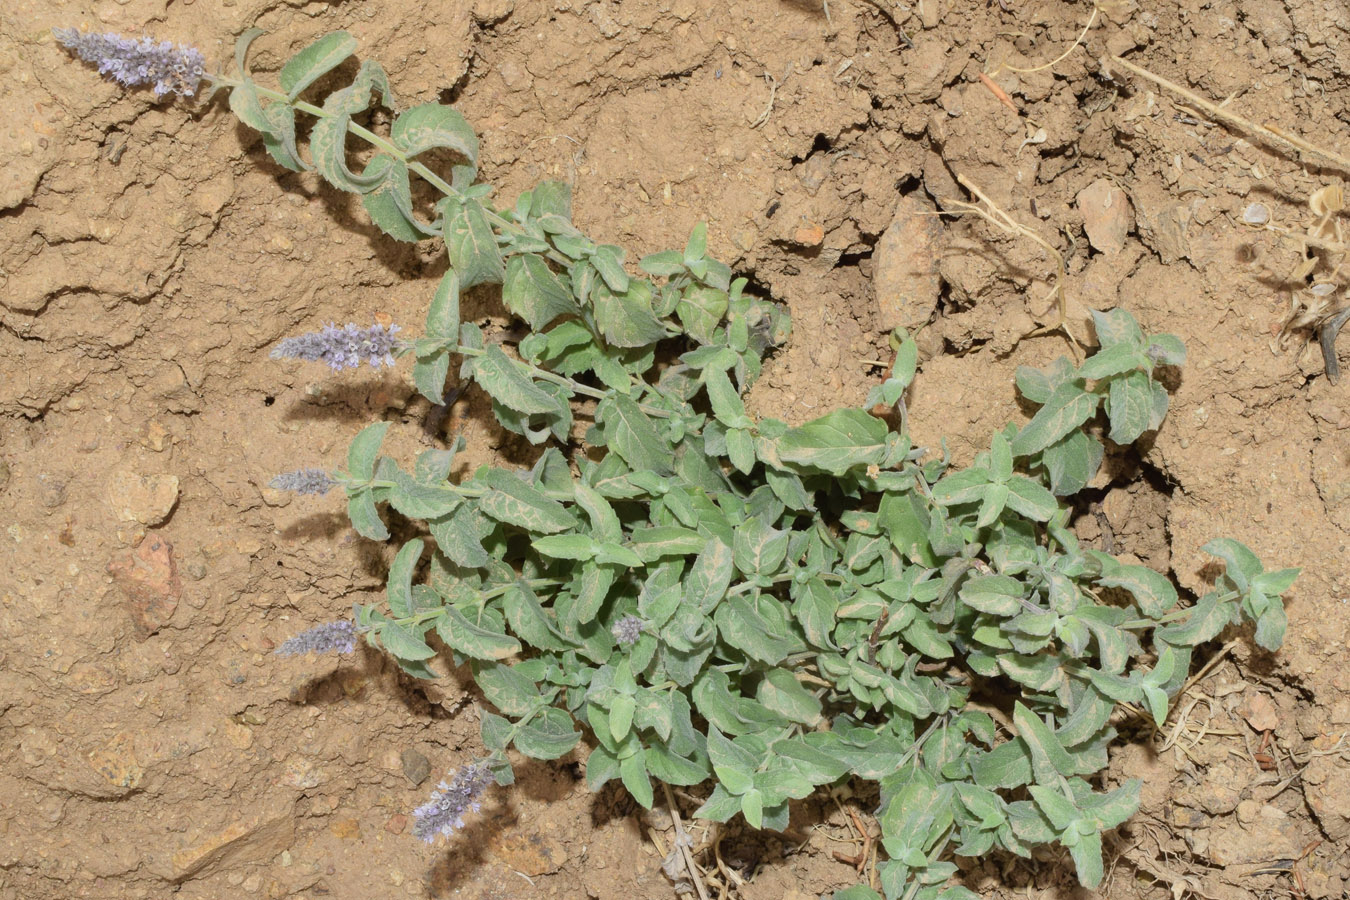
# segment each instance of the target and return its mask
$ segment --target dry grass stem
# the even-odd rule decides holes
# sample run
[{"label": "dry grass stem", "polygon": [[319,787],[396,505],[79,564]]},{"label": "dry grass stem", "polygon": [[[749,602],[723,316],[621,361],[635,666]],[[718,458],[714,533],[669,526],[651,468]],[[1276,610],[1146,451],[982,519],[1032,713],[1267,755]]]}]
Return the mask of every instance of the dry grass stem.
[{"label": "dry grass stem", "polygon": [[1057,307],[1058,315],[1055,323],[1034,329],[1022,335],[1019,339],[1040,336],[1062,331],[1068,338],[1075,356],[1085,344],[1073,333],[1068,324],[1067,302],[1064,291],[1064,283],[1067,271],[1064,257],[1055,247],[1030,228],[1017,221],[995,203],[965,175],[957,175],[957,181],[977,199],[978,203],[970,203],[962,201],[950,201],[947,205],[955,207],[962,212],[973,213],[1003,232],[1022,236],[1037,244],[1056,262],[1056,274],[1053,287],[1044,300]]},{"label": "dry grass stem", "polygon": [[1238,114],[1234,113],[1163,77],[1155,74],[1118,56],[1111,56],[1111,62],[1182,97],[1214,118],[1268,141],[1282,150],[1318,158],[1350,175],[1350,159],[1336,152],[1319,147],[1297,136],[1290,134],[1275,126],[1258,124]]},{"label": "dry grass stem", "polygon": [[694,860],[690,847],[691,841],[687,838],[674,796],[669,785],[663,783],[666,802],[676,833],[676,843],[679,848],[691,880],[701,900],[710,900],[707,891]]}]

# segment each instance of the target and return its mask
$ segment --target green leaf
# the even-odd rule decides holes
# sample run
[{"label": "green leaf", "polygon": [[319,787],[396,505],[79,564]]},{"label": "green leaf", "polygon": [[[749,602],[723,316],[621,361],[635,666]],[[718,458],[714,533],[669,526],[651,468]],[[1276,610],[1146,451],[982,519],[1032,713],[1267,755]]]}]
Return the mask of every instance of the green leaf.
[{"label": "green leaf", "polygon": [[591,263],[609,288],[617,294],[624,294],[629,288],[629,277],[623,268],[622,263],[626,254],[624,250],[618,246],[606,244],[598,246],[589,258]]},{"label": "green leaf", "polygon": [[1079,810],[1073,801],[1063,795],[1058,789],[1041,785],[1030,785],[1029,790],[1036,804],[1055,828],[1062,832],[1067,830],[1080,816]]},{"label": "green leaf", "polygon": [[1030,753],[1032,768],[1036,783],[1046,785],[1055,783],[1057,777],[1074,774],[1075,768],[1073,758],[1062,746],[1052,730],[1022,703],[1015,702],[1013,718],[1019,737],[1026,745]]},{"label": "green leaf", "polygon": [[1179,598],[1176,589],[1166,577],[1144,566],[1138,565],[1121,565],[1104,572],[1095,581],[1104,586],[1121,588],[1129,592],[1135,599],[1144,615],[1157,619],[1175,607]]},{"label": "green leaf", "polygon": [[1149,375],[1141,370],[1111,381],[1108,397],[1108,410],[1111,427],[1109,438],[1119,445],[1131,444],[1148,429],[1152,413],[1153,399]]},{"label": "green leaf", "polygon": [[683,273],[685,268],[682,254],[678,251],[670,250],[660,252],[643,257],[639,261],[639,267],[651,275],[659,277],[668,277]]},{"label": "green leaf", "polygon": [[1015,475],[1008,480],[1009,495],[1007,499],[1007,507],[1034,521],[1047,523],[1058,511],[1059,505],[1053,494],[1039,483],[1023,476]]},{"label": "green leaf", "polygon": [[415,242],[439,235],[440,231],[436,226],[420,221],[413,211],[409,173],[406,162],[382,152],[373,157],[360,176],[363,184],[367,184],[362,195],[362,203],[373,222],[391,237],[407,242]]},{"label": "green leaf", "polygon": [[1015,371],[1015,383],[1018,390],[1027,400],[1039,405],[1044,405],[1054,393],[1055,385],[1051,378],[1045,373],[1030,366],[1020,365]]},{"label": "green leaf", "polygon": [[629,732],[632,724],[635,707],[635,700],[631,695],[623,694],[617,694],[612,700],[609,707],[609,720],[610,734],[615,742],[622,742]]},{"label": "green leaf", "polygon": [[558,628],[555,619],[543,608],[533,591],[521,583],[506,592],[502,599],[502,609],[512,631],[532,647],[544,650],[561,651],[571,649],[576,645],[564,636]]},{"label": "green leaf", "polygon": [[427,103],[409,109],[398,116],[391,127],[390,134],[391,140],[410,158],[433,148],[447,148],[455,151],[465,158],[471,166],[477,167],[479,147],[478,139],[472,128],[460,113],[451,107],[437,103]]},{"label": "green leaf", "polygon": [[1077,843],[1069,847],[1079,882],[1088,889],[1096,889],[1104,878],[1101,837],[1100,832],[1094,831],[1080,837]]},{"label": "green leaf", "polygon": [[348,507],[348,516],[355,530],[365,538],[376,541],[384,541],[390,537],[390,533],[379,515],[372,492],[368,489],[361,489],[349,496]]},{"label": "green leaf", "polygon": [[571,186],[565,182],[557,181],[545,181],[539,183],[531,192],[531,205],[530,214],[536,218],[551,216],[559,218],[565,221],[571,219]]},{"label": "green leaf", "polygon": [[724,598],[734,572],[733,551],[720,540],[711,540],[699,555],[684,582],[686,603],[706,615],[712,612]]},{"label": "green leaf", "polygon": [[503,469],[487,469],[481,478],[490,489],[479,501],[479,509],[485,514],[498,521],[538,533],[549,534],[576,529],[580,522],[561,504],[550,499],[520,478]]},{"label": "green leaf", "polygon": [[588,536],[576,534],[561,534],[536,538],[532,543],[533,550],[551,558],[585,561],[596,557],[597,545],[594,539]]},{"label": "green leaf", "polygon": [[460,284],[458,276],[454,268],[449,268],[439,281],[426,317],[425,331],[427,336],[450,342],[458,342],[460,327]]},{"label": "green leaf", "polygon": [[652,421],[631,398],[623,394],[611,393],[600,402],[596,409],[596,421],[602,425],[606,444],[636,471],[650,471],[662,476],[670,474],[674,455],[673,450]]},{"label": "green leaf", "polygon": [[1179,337],[1169,334],[1150,335],[1147,340],[1148,345],[1147,353],[1158,365],[1178,366],[1183,365],[1186,359],[1187,352],[1184,344]]},{"label": "green leaf", "polygon": [[702,344],[712,344],[715,330],[721,323],[728,309],[729,304],[727,292],[698,285],[691,285],[683,291],[676,307],[676,313],[686,332],[696,341]]},{"label": "green leaf", "polygon": [[[437,632],[446,645],[467,657],[480,660],[499,660],[508,658],[520,652],[521,646],[517,640],[503,633],[481,627],[468,620],[462,613],[453,607],[446,607],[444,617],[437,623]],[[523,715],[523,713],[514,713],[499,705],[500,709],[510,715]]]},{"label": "green leaf", "polygon": [[448,515],[429,520],[428,526],[441,551],[458,565],[468,568],[479,568],[487,565],[491,558],[482,546],[482,540],[494,527],[484,518],[475,504],[464,504]]},{"label": "green leaf", "polygon": [[1252,581],[1263,572],[1263,567],[1258,557],[1244,544],[1235,539],[1214,539],[1201,547],[1202,551],[1218,557],[1227,563],[1226,574],[1233,582],[1239,591],[1244,593],[1251,589]]},{"label": "green leaf", "polygon": [[505,274],[505,265],[493,229],[481,204],[476,200],[462,201],[454,197],[446,197],[437,204],[443,218],[442,228],[446,249],[453,267],[457,271],[462,290],[481,284],[502,282]]},{"label": "green leaf", "polygon": [[678,526],[657,526],[634,529],[630,536],[632,548],[644,563],[651,563],[665,558],[686,556],[700,552],[706,544],[706,539],[694,530]]},{"label": "green leaf", "polygon": [[648,747],[645,756],[645,760],[648,771],[659,780],[668,784],[687,786],[699,784],[708,778],[711,773],[704,765],[679,756],[662,744],[657,743]]},{"label": "green leaf", "polygon": [[396,618],[403,618],[412,614],[413,604],[411,579],[424,547],[424,542],[418,538],[404,544],[391,564],[387,578],[386,596],[391,610]]},{"label": "green leaf", "polygon": [[988,491],[991,483],[991,473],[986,466],[970,466],[964,469],[948,474],[932,487],[932,499],[945,506],[956,505],[980,501]]},{"label": "green leaf", "polygon": [[683,261],[686,266],[692,266],[705,258],[707,250],[707,224],[699,221],[694,227],[684,250]]},{"label": "green leaf", "polygon": [[342,63],[355,51],[358,41],[346,31],[335,31],[324,36],[291,58],[284,66],[279,74],[279,81],[282,89],[292,101],[316,80]]},{"label": "green leaf", "polygon": [[771,528],[759,517],[751,519],[735,532],[733,549],[735,565],[744,574],[770,576],[775,575],[783,563],[786,555],[789,533]]},{"label": "green leaf", "polygon": [[507,265],[503,292],[503,301],[511,312],[526,321],[534,331],[539,332],[560,316],[577,315],[580,310],[571,292],[552,271],[542,256],[528,253],[513,256]]},{"label": "green leaf", "polygon": [[1144,336],[1135,318],[1123,308],[1116,308],[1106,312],[1091,311],[1098,340],[1104,349],[1114,344],[1123,343],[1142,346],[1144,342]]},{"label": "green leaf", "polygon": [[1026,743],[1020,739],[1013,739],[998,746],[986,753],[977,755],[972,764],[972,775],[979,786],[991,789],[1010,789],[1030,783],[1032,776],[1032,765]]},{"label": "green leaf", "polygon": [[358,433],[349,446],[347,457],[347,468],[353,478],[364,481],[373,480],[375,473],[375,466],[381,444],[389,427],[390,422],[377,422],[364,428]]},{"label": "green leaf", "polygon": [[791,632],[785,617],[775,615],[775,601],[765,597],[754,598],[746,595],[739,595],[727,599],[717,607],[714,617],[722,640],[752,658],[770,665],[776,665],[793,652],[805,647]]},{"label": "green leaf", "polygon": [[544,699],[535,683],[514,666],[492,661],[474,661],[473,666],[474,680],[488,701],[506,716],[517,718],[528,716],[544,705]]},{"label": "green leaf", "polygon": [[1149,367],[1149,361],[1142,348],[1132,343],[1119,343],[1104,347],[1080,366],[1077,374],[1079,378],[1100,379],[1139,369]]},{"label": "green leaf", "polygon": [[831,896],[831,900],[883,900],[882,896],[870,887],[861,884],[849,887],[839,891],[834,892]]},{"label": "green leaf", "polygon": [[417,661],[432,658],[437,654],[420,637],[409,628],[388,620],[379,627],[379,635],[381,642],[390,653],[402,660]]},{"label": "green leaf", "polygon": [[[272,157],[279,165],[296,172],[310,171],[313,167],[302,159],[297,146],[294,107],[280,103],[273,103],[262,112],[270,129],[261,131],[264,146]],[[245,82],[247,86],[251,87],[252,82]],[[244,89],[243,85],[235,90]]]},{"label": "green leaf", "polygon": [[654,796],[650,778],[647,771],[644,752],[641,751],[620,761],[620,771],[621,779],[629,792],[640,805],[647,809],[652,807],[654,800]]},{"label": "green leaf", "polygon": [[1085,392],[1079,383],[1071,382],[1059,386],[1045,404],[1025,427],[1021,429],[1012,442],[1011,447],[1014,456],[1021,457],[1029,456],[1042,450],[1058,441],[1090,418],[1096,410],[1099,402],[1099,396]]},{"label": "green leaf", "polygon": [[328,115],[318,120],[310,131],[310,152],[316,168],[325,179],[341,190],[360,194],[380,183],[384,177],[356,176],[348,167],[346,159],[346,138],[351,116],[369,108],[374,92],[380,92],[386,105],[394,105],[387,77],[382,67],[372,60],[366,60],[362,64],[352,84],[348,87],[334,92],[326,98],[323,108]]},{"label": "green leaf", "polygon": [[822,702],[803,686],[789,671],[775,667],[767,672],[756,694],[757,701],[766,708],[779,714],[791,721],[814,727],[821,720]]},{"label": "green leaf", "polygon": [[573,720],[564,710],[551,707],[543,710],[529,721],[518,726],[514,742],[515,747],[523,754],[532,758],[543,760],[557,759],[569,753],[578,743],[583,735],[575,730]]},{"label": "green leaf", "polygon": [[1013,616],[1024,610],[1020,601],[1026,591],[1024,585],[1012,576],[998,575],[979,575],[967,579],[959,590],[959,596],[962,603],[976,610],[1000,616]]},{"label": "green leaf", "polygon": [[447,515],[454,511],[462,502],[460,497],[445,485],[429,485],[417,481],[399,469],[393,468],[394,487],[389,491],[388,498],[391,506],[402,514],[411,518],[432,519]]},{"label": "green leaf", "polygon": [[616,293],[604,284],[596,285],[591,294],[596,324],[611,346],[626,348],[639,348],[651,345],[666,337],[666,328],[655,316],[651,307],[651,288],[647,283],[635,281],[629,285],[629,291]]},{"label": "green leaf", "polygon": [[885,456],[887,427],[884,422],[859,409],[841,409],[787,432],[778,442],[779,457],[783,462],[821,470],[841,476],[855,466],[879,464]]},{"label": "green leaf", "polygon": [[511,360],[496,343],[488,346],[475,363],[474,378],[495,400],[510,409],[529,415],[557,413],[560,401],[532,381],[523,370],[522,365]]},{"label": "green leaf", "polygon": [[1075,430],[1043,450],[1041,458],[1055,496],[1066,497],[1079,493],[1096,475],[1104,455],[1104,449],[1101,443],[1081,430]]},{"label": "green leaf", "polygon": [[1268,650],[1277,650],[1283,642],[1287,627],[1287,616],[1282,603],[1278,598],[1274,598],[1272,605],[1258,616],[1254,636],[1258,645]]}]

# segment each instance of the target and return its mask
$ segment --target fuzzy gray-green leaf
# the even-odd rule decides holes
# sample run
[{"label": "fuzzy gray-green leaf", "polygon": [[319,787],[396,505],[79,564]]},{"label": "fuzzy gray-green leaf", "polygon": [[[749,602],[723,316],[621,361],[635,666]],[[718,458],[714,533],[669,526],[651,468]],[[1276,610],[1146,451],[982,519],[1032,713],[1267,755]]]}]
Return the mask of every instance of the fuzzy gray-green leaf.
[{"label": "fuzzy gray-green leaf", "polygon": [[324,36],[291,58],[283,67],[279,75],[279,81],[283,91],[293,100],[316,80],[339,65],[353,53],[357,46],[357,39],[345,31],[335,31]]},{"label": "fuzzy gray-green leaf", "polygon": [[478,139],[473,129],[459,112],[451,107],[437,103],[428,103],[413,107],[399,115],[391,127],[391,140],[410,158],[433,148],[447,148],[458,152],[473,166],[477,165],[479,145]]},{"label": "fuzzy gray-green leaf", "polygon": [[674,453],[668,442],[664,439],[651,420],[629,396],[612,392],[608,397],[601,401],[596,410],[596,419],[603,427],[606,444],[636,471],[647,471],[662,475],[670,475]]},{"label": "fuzzy gray-green leaf", "polygon": [[855,466],[877,464],[885,457],[887,428],[884,422],[859,409],[841,409],[787,432],[778,442],[779,456],[783,462],[821,470],[838,475],[846,472]]},{"label": "fuzzy gray-green leaf", "polygon": [[549,534],[575,529],[580,522],[562,504],[550,499],[520,478],[500,469],[488,469],[484,475],[484,480],[490,490],[479,499],[478,508],[485,514],[499,521],[535,532]]}]

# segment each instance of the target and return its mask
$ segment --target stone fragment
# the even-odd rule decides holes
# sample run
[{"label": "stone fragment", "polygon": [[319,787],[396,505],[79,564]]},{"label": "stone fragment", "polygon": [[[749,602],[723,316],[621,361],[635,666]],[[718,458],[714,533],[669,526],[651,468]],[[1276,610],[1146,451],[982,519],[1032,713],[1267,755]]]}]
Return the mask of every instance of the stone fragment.
[{"label": "stone fragment", "polygon": [[388,819],[384,827],[387,832],[395,835],[402,834],[407,827],[408,819],[407,815],[400,813],[392,816]]},{"label": "stone fragment", "polygon": [[293,843],[294,835],[294,800],[273,796],[251,803],[238,797],[238,808],[249,812],[222,828],[191,840],[186,846],[170,855],[168,872],[163,872],[163,865],[151,865],[177,884],[216,869],[273,860]]},{"label": "stone fragment", "polygon": [[1278,714],[1272,701],[1266,694],[1254,692],[1244,700],[1238,711],[1239,713],[1255,731],[1262,732],[1274,730],[1279,724]]},{"label": "stone fragment", "polygon": [[1244,801],[1238,805],[1236,820],[1230,818],[1221,826],[1210,830],[1208,853],[1209,861],[1218,866],[1246,865],[1277,858],[1297,858],[1306,842],[1296,821],[1276,807],[1256,801]]},{"label": "stone fragment", "polygon": [[118,678],[115,672],[104,665],[81,662],[73,666],[69,674],[63,679],[66,685],[81,694],[88,696],[97,696],[111,692],[118,686]]},{"label": "stone fragment", "polygon": [[37,476],[38,499],[45,508],[54,509],[64,504],[67,493],[67,484],[65,480],[53,475],[43,473]]},{"label": "stone fragment", "polygon": [[[1303,786],[1306,801],[1327,837],[1336,844],[1346,846],[1350,841],[1350,766],[1333,755],[1313,757],[1304,771]],[[1314,743],[1314,749],[1325,749],[1334,742],[1324,739]]]},{"label": "stone fragment", "polygon": [[344,840],[354,840],[360,838],[361,832],[359,821],[354,818],[342,818],[332,822],[330,826],[330,831],[338,838]]},{"label": "stone fragment", "polygon": [[179,479],[172,475],[143,475],[127,472],[117,472],[112,475],[108,484],[108,500],[119,520],[127,522],[136,522],[148,526],[158,525],[167,519],[178,499]]},{"label": "stone fragment", "polygon": [[1123,248],[1133,220],[1131,204],[1125,192],[1106,179],[1099,179],[1078,193],[1076,200],[1084,219],[1084,227],[1091,245],[1100,252],[1109,255],[1119,253]]},{"label": "stone fragment", "polygon": [[551,834],[535,832],[513,831],[501,834],[493,847],[493,854],[511,869],[532,877],[545,875],[557,871],[567,860],[566,849],[562,842]]},{"label": "stone fragment", "polygon": [[110,560],[106,569],[122,592],[139,640],[144,640],[164,626],[171,619],[181,596],[182,586],[175,562],[171,543],[156,535],[151,535],[137,547],[119,553]]},{"label": "stone fragment", "polygon": [[874,270],[872,278],[878,310],[878,328],[888,331],[900,326],[914,331],[930,319],[939,301],[941,288],[938,245],[942,238],[942,227],[933,207],[911,194],[900,199],[891,224],[880,238],[873,258]]},{"label": "stone fragment", "polygon": [[407,749],[402,752],[400,759],[403,773],[414,786],[419,786],[425,782],[430,775],[431,766],[426,756],[414,749]]},{"label": "stone fragment", "polygon": [[936,37],[925,37],[916,42],[915,48],[907,54],[902,92],[906,99],[916,104],[934,101],[940,96],[945,80],[944,76],[947,66],[948,42]]},{"label": "stone fragment", "polygon": [[811,247],[819,246],[824,241],[824,229],[819,223],[807,223],[795,229],[792,241],[800,246]]},{"label": "stone fragment", "polygon": [[115,787],[133,789],[138,786],[143,776],[144,771],[135,754],[133,737],[128,732],[120,732],[112,737],[105,745],[90,752],[87,758],[95,770],[110,784]]}]

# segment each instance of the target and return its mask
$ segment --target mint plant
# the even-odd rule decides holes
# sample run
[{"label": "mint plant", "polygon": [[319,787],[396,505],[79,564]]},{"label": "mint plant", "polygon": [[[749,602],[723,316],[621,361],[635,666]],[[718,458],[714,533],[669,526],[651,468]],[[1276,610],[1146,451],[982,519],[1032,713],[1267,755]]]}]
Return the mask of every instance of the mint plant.
[{"label": "mint plant", "polygon": [[[359,194],[374,223],[395,240],[443,239],[450,265],[431,298],[421,337],[394,338],[394,328],[346,326],[283,341],[275,355],[326,362],[335,369],[407,356],[418,391],[439,405],[451,375],[486,392],[500,426],[545,448],[530,471],[485,466],[457,483],[448,477],[463,442],[423,452],[410,466],[380,453],[389,422],[372,423],[353,438],[342,472],[307,469],[277,477],[272,485],[315,495],[342,488],[353,527],[369,540],[389,541],[394,516],[417,527],[392,560],[383,604],[355,606],[353,622],[323,624],[283,644],[286,653],[347,649],[357,633],[416,678],[434,677],[428,661],[444,648],[471,673],[492,709],[480,715],[488,758],[465,769],[418,811],[420,837],[452,833],[486,786],[485,771],[505,786],[513,780],[508,751],[549,761],[586,745],[586,780],[593,789],[617,779],[643,807],[655,804],[654,782],[690,787],[706,798],[694,816],[785,830],[793,802],[849,778],[879,784],[885,898],[973,897],[952,882],[954,857],[1064,845],[1086,887],[1103,880],[1102,836],[1136,811],[1139,782],[1102,788],[1117,705],[1136,704],[1160,727],[1198,649],[1232,623],[1254,622],[1256,643],[1276,649],[1286,626],[1280,598],[1296,571],[1267,571],[1246,547],[1226,539],[1205,548],[1228,565],[1211,592],[1187,604],[1166,576],[1080,545],[1065,501],[1094,479],[1108,444],[1127,445],[1161,424],[1169,403],[1156,369],[1183,363],[1186,350],[1173,335],[1146,335],[1124,309],[1095,315],[1101,349],[1083,363],[1017,371],[1017,388],[1040,409],[1025,426],[1008,425],[970,467],[954,470],[863,409],[840,409],[800,426],[749,416],[742,398],[791,329],[786,309],[746,293],[746,282],[708,255],[706,228],[698,225],[685,246],[627,263],[624,249],[592,241],[571,223],[568,186],[547,181],[500,208],[477,180],[478,138],[456,110],[434,102],[399,112],[385,137],[352,122],[376,97],[396,110],[384,70],[369,60],[319,107],[299,98],[354,51],[355,39],[338,31],[286,62],[277,91],[257,85],[244,66],[253,30],[239,38],[236,76],[206,76],[282,167],[318,171],[333,187]],[[504,306],[530,329],[515,345],[488,342],[478,326],[459,321],[462,290],[499,283]],[[916,345],[902,336],[893,370],[868,401],[900,407],[916,372]],[[446,178],[418,159],[433,148],[459,155]],[[442,195],[425,213],[414,201],[412,174]],[[348,165],[350,135],[374,147],[358,173]],[[303,158],[295,118],[300,111],[316,117]],[[879,897],[862,884],[837,893],[838,900]]]}]

